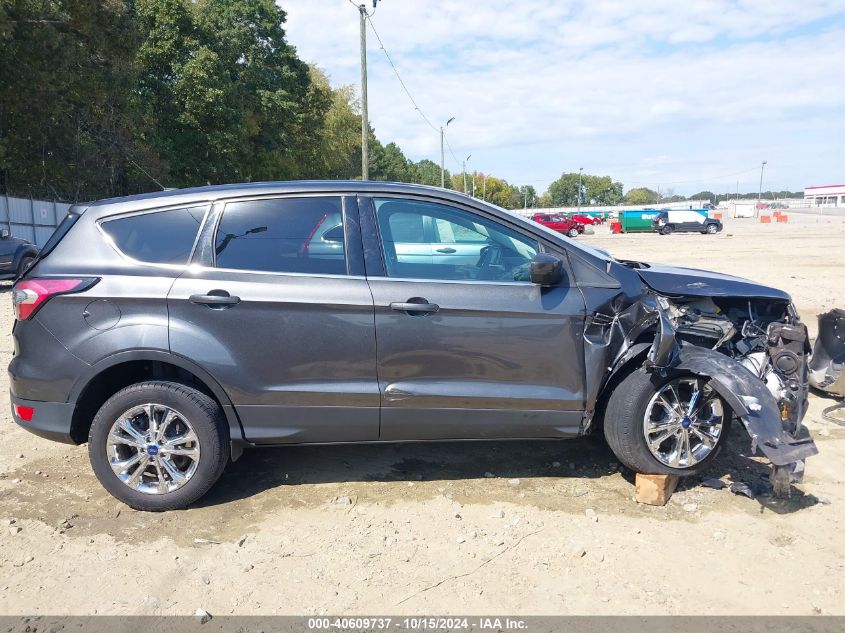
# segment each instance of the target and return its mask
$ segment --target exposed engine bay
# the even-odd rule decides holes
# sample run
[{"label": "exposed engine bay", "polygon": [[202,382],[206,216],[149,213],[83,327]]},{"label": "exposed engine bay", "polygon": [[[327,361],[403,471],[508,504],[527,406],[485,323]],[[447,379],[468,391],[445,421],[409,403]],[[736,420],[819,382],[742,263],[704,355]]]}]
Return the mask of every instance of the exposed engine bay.
[{"label": "exposed engine bay", "polygon": [[721,352],[738,361],[763,382],[777,401],[782,420],[788,432],[795,434],[806,411],[808,384],[807,359],[810,349],[806,326],[799,321],[790,304],[783,304],[769,300],[695,297],[688,300],[660,297],[658,301],[668,314],[679,340]]}]

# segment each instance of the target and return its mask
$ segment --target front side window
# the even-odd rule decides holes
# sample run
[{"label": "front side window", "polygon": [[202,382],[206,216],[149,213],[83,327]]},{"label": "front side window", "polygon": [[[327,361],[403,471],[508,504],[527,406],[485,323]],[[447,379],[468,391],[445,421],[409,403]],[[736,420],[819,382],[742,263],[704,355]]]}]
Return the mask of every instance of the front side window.
[{"label": "front side window", "polygon": [[441,280],[529,281],[529,263],[539,250],[538,242],[496,222],[461,209],[437,203],[407,199],[387,198],[374,200],[378,226],[383,247],[387,277]]},{"label": "front side window", "polygon": [[222,214],[215,237],[215,260],[217,268],[283,273],[346,274],[342,205],[340,197],[301,197],[237,202],[227,204]]},{"label": "front side window", "polygon": [[100,226],[120,251],[129,257],[142,262],[160,264],[187,264],[207,208],[204,206],[152,212],[129,216],[103,221]]}]

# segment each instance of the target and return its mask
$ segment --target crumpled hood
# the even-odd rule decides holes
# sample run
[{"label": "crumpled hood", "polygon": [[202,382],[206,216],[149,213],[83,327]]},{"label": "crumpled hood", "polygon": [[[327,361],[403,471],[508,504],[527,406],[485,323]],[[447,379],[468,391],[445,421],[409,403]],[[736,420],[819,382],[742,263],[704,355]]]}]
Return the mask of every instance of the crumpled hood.
[{"label": "crumpled hood", "polygon": [[641,263],[642,268],[634,268],[647,285],[661,294],[670,295],[724,297],[764,298],[787,301],[791,300],[790,295],[782,290],[770,287],[742,278],[710,271],[656,264]]}]

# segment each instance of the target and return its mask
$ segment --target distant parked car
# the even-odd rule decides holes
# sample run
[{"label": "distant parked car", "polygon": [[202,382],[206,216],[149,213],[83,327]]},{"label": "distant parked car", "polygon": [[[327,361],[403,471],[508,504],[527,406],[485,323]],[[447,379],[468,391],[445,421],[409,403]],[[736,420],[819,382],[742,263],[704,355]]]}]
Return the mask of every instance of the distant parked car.
[{"label": "distant parked car", "polygon": [[576,237],[584,232],[584,225],[562,216],[550,214],[535,214],[532,218],[534,222],[538,223],[557,232],[565,234],[572,238]]},{"label": "distant parked car", "polygon": [[710,218],[699,212],[682,210],[676,211],[671,210],[669,211],[661,211],[653,221],[653,229],[663,235],[668,235],[674,232],[695,232],[707,234],[714,234],[721,231],[723,227],[721,221],[716,219]]},{"label": "distant parked car", "polygon": [[598,225],[601,224],[601,219],[589,215],[581,214],[576,214],[571,216],[570,215],[570,219],[580,224],[588,226]]},{"label": "distant parked car", "polygon": [[21,238],[11,236],[8,229],[1,229],[0,234],[0,279],[14,279],[29,268],[37,256],[39,251],[38,247],[30,242]]}]

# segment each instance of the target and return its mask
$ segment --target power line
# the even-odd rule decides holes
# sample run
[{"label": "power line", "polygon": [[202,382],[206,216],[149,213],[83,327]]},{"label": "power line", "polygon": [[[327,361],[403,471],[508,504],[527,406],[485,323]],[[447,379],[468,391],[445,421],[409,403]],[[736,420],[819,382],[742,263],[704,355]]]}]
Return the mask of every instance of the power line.
[{"label": "power line", "polygon": [[368,14],[367,19],[373,32],[377,39],[379,45],[404,91],[414,108],[425,122],[430,127],[435,131],[439,131],[437,127],[432,123],[419,106],[407,87],[391,57],[386,49],[374,24],[370,16]]},{"label": "power line", "polygon": [[[379,44],[379,45],[403,90],[416,111],[427,125],[438,134],[441,130],[431,122],[416,101],[402,78],[396,66],[386,48],[371,18],[372,14],[367,14],[367,20]],[[456,163],[460,164],[449,142],[444,133],[445,142],[453,159]],[[351,0],[348,1],[354,4]]]},{"label": "power line", "polygon": [[461,162],[457,157],[448,140],[444,133],[444,139],[447,147],[454,161],[458,164]]}]

